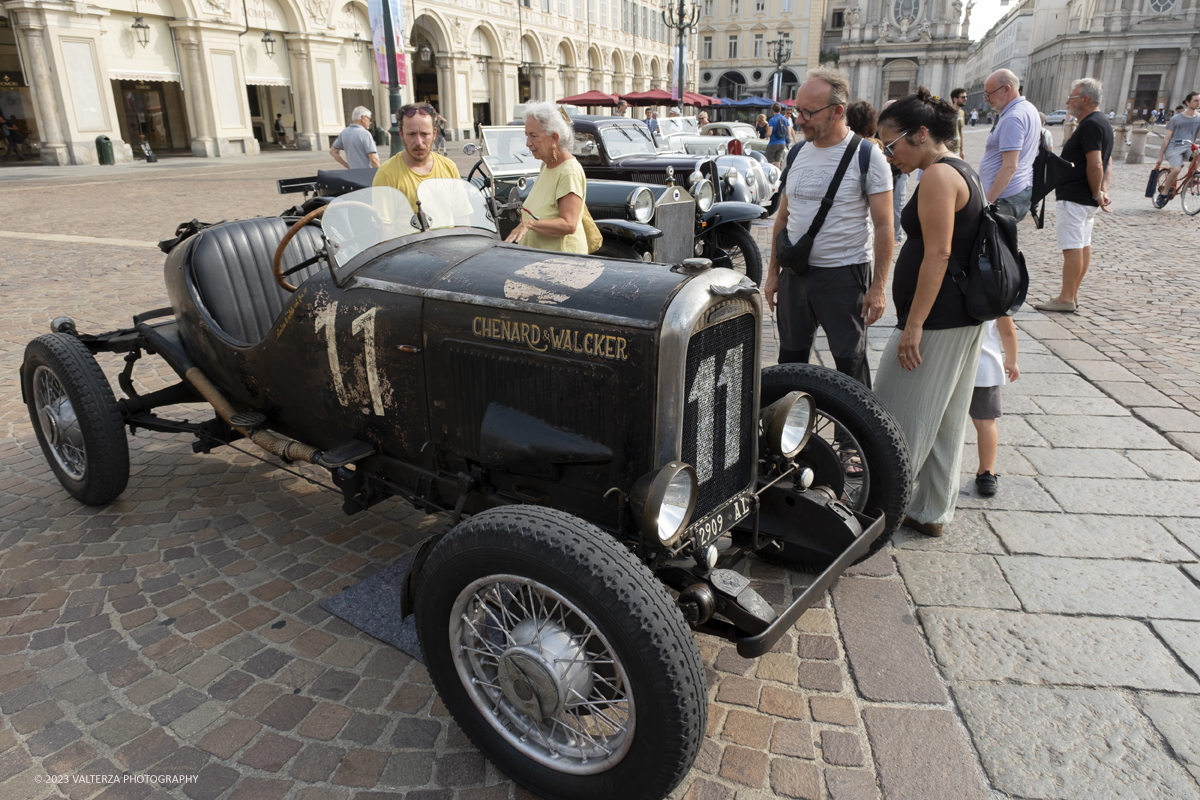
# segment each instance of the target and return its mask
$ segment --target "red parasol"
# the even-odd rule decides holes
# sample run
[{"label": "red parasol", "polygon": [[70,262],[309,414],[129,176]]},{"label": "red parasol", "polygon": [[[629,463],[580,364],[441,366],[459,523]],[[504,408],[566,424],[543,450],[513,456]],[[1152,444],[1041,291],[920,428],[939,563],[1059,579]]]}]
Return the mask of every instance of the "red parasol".
[{"label": "red parasol", "polygon": [[683,97],[684,104],[702,108],[715,104],[712,99],[694,92],[684,92]]},{"label": "red parasol", "polygon": [[631,106],[657,106],[670,105],[672,102],[671,94],[665,90],[659,89],[651,89],[650,91],[638,92],[622,95],[620,99],[627,101]]},{"label": "red parasol", "polygon": [[594,90],[570,97],[563,98],[557,101],[558,104],[568,104],[582,106],[609,107],[616,107],[619,98],[615,95],[607,94]]}]

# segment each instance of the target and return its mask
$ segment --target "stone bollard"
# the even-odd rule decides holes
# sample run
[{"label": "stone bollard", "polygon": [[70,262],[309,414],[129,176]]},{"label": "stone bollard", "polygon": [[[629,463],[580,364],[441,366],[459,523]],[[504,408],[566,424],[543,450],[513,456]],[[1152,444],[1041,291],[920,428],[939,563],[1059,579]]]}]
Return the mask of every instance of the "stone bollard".
[{"label": "stone bollard", "polygon": [[1126,159],[1126,163],[1131,164],[1138,164],[1143,163],[1147,137],[1149,133],[1149,129],[1141,122],[1135,122],[1130,138],[1129,150]]},{"label": "stone bollard", "polygon": [[1114,142],[1113,152],[1111,157],[1113,161],[1125,158],[1126,142],[1126,127],[1119,125],[1113,128]]}]

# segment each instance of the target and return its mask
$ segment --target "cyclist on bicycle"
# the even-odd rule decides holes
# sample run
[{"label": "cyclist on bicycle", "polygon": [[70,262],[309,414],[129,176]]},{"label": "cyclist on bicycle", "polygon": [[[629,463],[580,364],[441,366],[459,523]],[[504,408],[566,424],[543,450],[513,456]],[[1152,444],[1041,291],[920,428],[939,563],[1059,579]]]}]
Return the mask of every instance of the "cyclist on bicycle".
[{"label": "cyclist on bicycle", "polygon": [[1160,177],[1159,188],[1156,203],[1160,208],[1166,205],[1175,195],[1175,182],[1186,160],[1191,159],[1191,146],[1200,131],[1200,92],[1193,91],[1187,95],[1184,105],[1184,111],[1173,116],[1167,124],[1162,146],[1154,169],[1159,169],[1165,159],[1171,167],[1164,178]]}]

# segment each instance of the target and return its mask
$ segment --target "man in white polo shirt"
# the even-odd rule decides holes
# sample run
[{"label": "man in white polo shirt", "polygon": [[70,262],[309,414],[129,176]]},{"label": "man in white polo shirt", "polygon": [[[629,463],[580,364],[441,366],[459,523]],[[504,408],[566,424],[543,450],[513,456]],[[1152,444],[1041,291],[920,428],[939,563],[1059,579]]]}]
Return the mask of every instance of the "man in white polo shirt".
[{"label": "man in white polo shirt", "polygon": [[1001,68],[987,77],[984,87],[984,98],[999,117],[987,141],[979,172],[981,182],[987,193],[987,202],[996,204],[1000,212],[1020,220],[1028,213],[1032,194],[1033,170],[1041,135],[1041,124],[1037,109],[1019,93],[1019,78],[1011,71]]}]

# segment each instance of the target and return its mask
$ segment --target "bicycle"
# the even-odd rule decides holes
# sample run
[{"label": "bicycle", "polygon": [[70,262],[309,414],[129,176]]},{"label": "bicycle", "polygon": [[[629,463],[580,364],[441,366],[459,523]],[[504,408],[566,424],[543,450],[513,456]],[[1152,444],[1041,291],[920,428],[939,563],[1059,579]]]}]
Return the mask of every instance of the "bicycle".
[{"label": "bicycle", "polygon": [[[1172,187],[1167,187],[1165,179],[1169,171],[1164,169],[1155,196],[1151,198],[1155,208],[1163,208],[1178,194],[1184,213],[1190,216],[1200,213],[1200,145],[1194,143],[1190,144],[1189,165],[1187,169],[1181,170]],[[1166,196],[1160,205],[1158,198]]]}]

